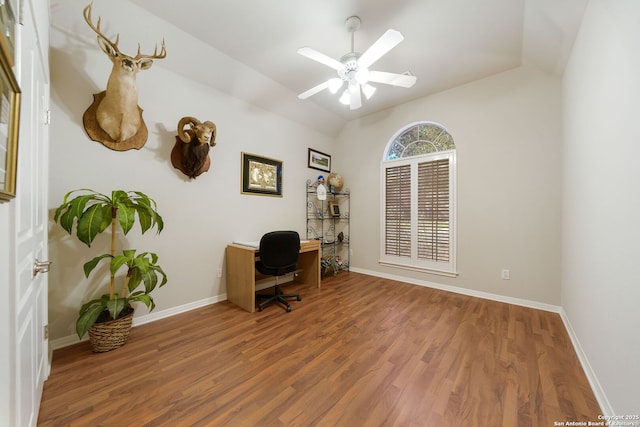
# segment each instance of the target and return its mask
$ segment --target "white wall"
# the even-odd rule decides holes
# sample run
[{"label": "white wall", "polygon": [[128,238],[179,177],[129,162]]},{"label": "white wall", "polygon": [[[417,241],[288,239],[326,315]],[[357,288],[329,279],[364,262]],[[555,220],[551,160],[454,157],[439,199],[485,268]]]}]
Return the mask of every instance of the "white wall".
[{"label": "white wall", "polygon": [[638,246],[640,239],[640,170],[638,163],[640,156],[640,30],[640,4],[635,0],[590,0],[564,79],[565,150],[564,154],[562,305],[596,377],[608,401],[601,402],[605,411],[618,414],[640,414],[640,339],[638,333],[640,329],[640,253]]},{"label": "white wall", "polygon": [[[351,210],[357,220],[352,221],[352,266],[378,274],[396,275],[405,278],[558,306],[560,302],[560,158],[561,154],[560,79],[523,67],[425,98],[349,123],[338,139],[334,167],[345,177],[345,185],[352,190]],[[385,147],[394,133],[406,124],[423,120],[438,122],[449,130],[457,146],[458,182],[458,225],[457,278],[448,278],[378,265],[380,241],[380,186],[379,169]],[[501,268],[511,269],[511,280],[501,280]]]},{"label": "white wall", "polygon": [[[224,278],[216,278],[217,268],[224,268],[226,245],[236,239],[255,240],[264,232],[280,228],[295,229],[305,236],[305,182],[318,174],[307,167],[307,147],[330,153],[332,140],[327,137],[205,85],[188,80],[172,70],[180,69],[172,52],[180,46],[186,46],[201,58],[221,57],[201,43],[125,1],[99,3],[103,28],[121,32],[120,49],[134,55],[137,41],[141,40],[143,50],[153,50],[153,42],[167,39],[167,58],[155,61],[151,69],[138,74],[139,101],[149,132],[147,144],[140,151],[115,152],[88,138],[82,125],[82,115],[92,102],[92,94],[104,90],[112,64],[99,48],[81,13],[83,4],[71,9],[77,14],[75,21],[63,28],[59,24],[60,10],[52,9],[51,67],[52,73],[52,108],[49,209],[51,217],[67,191],[88,187],[109,194],[113,189],[140,190],[156,200],[166,228],[158,237],[153,232],[141,237],[137,227],[118,241],[138,250],[156,252],[170,282],[154,293],[157,312],[226,294]],[[108,251],[108,235],[99,236],[89,250],[51,220],[49,250],[54,267],[49,274],[49,321],[52,340],[74,336],[76,314],[83,301],[92,297],[94,276],[87,280],[82,274],[82,264],[94,256]],[[175,142],[176,127],[180,118],[187,115],[215,122],[218,130],[217,144],[210,152],[212,163],[210,171],[191,181],[170,164],[170,152]],[[284,175],[283,198],[245,195],[240,194],[241,155],[242,151],[282,160]],[[121,16],[136,22],[145,22],[144,26],[117,26]],[[217,62],[204,67],[224,67],[225,63]],[[148,313],[142,305],[135,317]],[[66,28],[82,29],[75,33]]]},{"label": "white wall", "polygon": [[15,364],[11,344],[15,342],[12,336],[15,325],[13,321],[14,317],[13,302],[14,295],[13,288],[13,281],[9,274],[13,270],[9,267],[13,261],[10,254],[15,243],[12,237],[14,232],[9,227],[14,224],[13,208],[9,203],[0,203],[0,310],[1,314],[0,321],[0,385],[0,414],[13,414],[13,399],[11,395],[13,388],[13,371]]}]

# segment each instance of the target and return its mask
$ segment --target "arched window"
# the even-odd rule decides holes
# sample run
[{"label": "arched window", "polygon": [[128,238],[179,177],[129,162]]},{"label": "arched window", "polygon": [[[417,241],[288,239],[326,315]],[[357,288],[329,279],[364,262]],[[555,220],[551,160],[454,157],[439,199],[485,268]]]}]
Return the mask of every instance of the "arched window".
[{"label": "arched window", "polygon": [[456,276],[455,257],[455,244],[456,226],[455,203],[456,152],[453,138],[443,126],[432,122],[419,122],[410,124],[399,130],[390,140],[386,147],[381,165],[382,186],[381,251],[381,264],[427,271],[452,276]]}]

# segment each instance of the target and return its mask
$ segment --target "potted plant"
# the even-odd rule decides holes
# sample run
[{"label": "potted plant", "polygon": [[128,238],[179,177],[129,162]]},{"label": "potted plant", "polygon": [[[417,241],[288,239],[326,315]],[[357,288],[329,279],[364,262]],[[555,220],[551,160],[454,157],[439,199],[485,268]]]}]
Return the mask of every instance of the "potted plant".
[{"label": "potted plant", "polygon": [[[64,197],[63,202],[56,210],[54,218],[69,234],[73,234],[74,223],[77,238],[89,247],[97,235],[110,228],[111,232],[111,252],[97,256],[84,264],[84,273],[86,278],[104,260],[109,260],[109,271],[110,279],[109,292],[82,305],[76,324],[76,332],[81,339],[88,331],[94,351],[99,352],[118,348],[126,342],[130,331],[133,314],[132,302],[143,302],[151,311],[156,307],[150,293],[158,286],[163,286],[167,281],[166,274],[158,264],[158,257],[155,253],[145,252],[137,254],[135,249],[122,250],[121,254],[116,254],[116,239],[118,224],[125,236],[133,227],[138,217],[142,235],[155,227],[158,234],[162,231],[164,224],[156,209],[156,202],[143,193],[136,191],[113,190],[111,197],[89,189],[82,189],[69,192]],[[116,288],[116,273],[126,267],[126,273],[120,286]]]}]

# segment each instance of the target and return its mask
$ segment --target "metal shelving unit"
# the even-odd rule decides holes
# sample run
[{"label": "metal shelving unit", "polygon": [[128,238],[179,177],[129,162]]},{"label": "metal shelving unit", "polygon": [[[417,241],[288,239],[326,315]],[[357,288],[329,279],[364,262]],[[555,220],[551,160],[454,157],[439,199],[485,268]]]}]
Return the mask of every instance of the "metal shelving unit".
[{"label": "metal shelving unit", "polygon": [[307,240],[321,240],[322,270],[323,276],[330,274],[336,275],[341,271],[348,271],[350,258],[350,192],[348,188],[338,192],[332,192],[328,190],[326,200],[319,200],[317,196],[317,187],[315,181],[307,180],[306,185],[306,197],[307,207],[306,211],[307,229]]}]

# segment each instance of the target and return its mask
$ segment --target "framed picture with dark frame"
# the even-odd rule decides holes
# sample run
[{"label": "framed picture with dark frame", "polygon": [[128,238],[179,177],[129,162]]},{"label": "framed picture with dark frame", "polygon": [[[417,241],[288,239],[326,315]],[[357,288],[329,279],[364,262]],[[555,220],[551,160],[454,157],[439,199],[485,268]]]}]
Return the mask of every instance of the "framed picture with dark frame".
[{"label": "framed picture with dark frame", "polygon": [[308,167],[311,168],[327,172],[331,172],[331,156],[327,154],[317,151],[313,149],[309,148],[308,151]]},{"label": "framed picture with dark frame", "polygon": [[260,156],[253,154],[241,152],[241,178],[242,186],[241,190],[242,194],[258,195],[282,197],[283,161]]},{"label": "framed picture with dark frame", "polygon": [[18,148],[18,135],[20,115],[20,107],[21,93],[16,80],[4,54],[0,55],[0,202],[10,200],[16,196],[17,159]]},{"label": "framed picture with dark frame", "polygon": [[329,203],[328,201],[328,206],[330,215],[334,217],[339,217],[340,215],[339,203],[331,201]]}]

